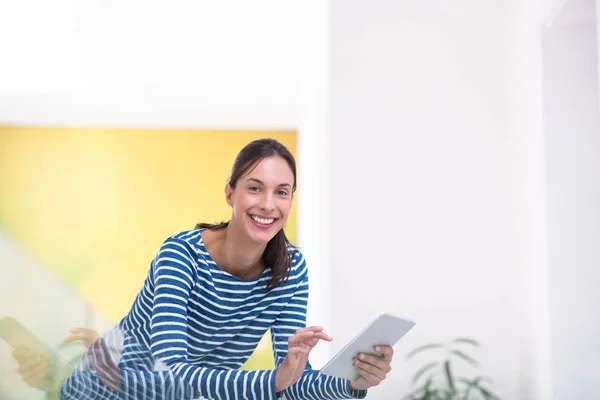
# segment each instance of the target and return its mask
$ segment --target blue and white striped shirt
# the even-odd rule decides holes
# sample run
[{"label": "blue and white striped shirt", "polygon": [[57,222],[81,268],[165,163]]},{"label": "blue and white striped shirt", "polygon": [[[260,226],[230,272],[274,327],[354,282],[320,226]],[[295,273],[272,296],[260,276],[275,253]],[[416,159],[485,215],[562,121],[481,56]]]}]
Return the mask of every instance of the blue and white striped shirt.
[{"label": "blue and white striped shirt", "polygon": [[[266,400],[276,399],[275,384],[275,370],[243,371],[239,369],[251,355],[266,332],[270,327],[276,368],[280,366],[286,356],[288,338],[306,325],[306,311],[309,288],[306,261],[298,249],[289,249],[294,256],[288,281],[271,289],[266,288],[273,274],[269,267],[256,279],[241,279],[222,270],[212,259],[205,248],[201,234],[202,229],[180,232],[166,239],[152,263],[149,274],[129,313],[118,325],[124,334],[122,355],[118,364],[121,375],[121,398],[202,398],[220,400],[257,399]],[[364,398],[366,391],[351,391],[348,380],[325,376],[313,370],[309,364],[298,382],[286,389],[283,393],[288,400],[313,399],[318,400]],[[68,399],[68,385],[82,385],[72,376],[63,389],[63,398]]]}]

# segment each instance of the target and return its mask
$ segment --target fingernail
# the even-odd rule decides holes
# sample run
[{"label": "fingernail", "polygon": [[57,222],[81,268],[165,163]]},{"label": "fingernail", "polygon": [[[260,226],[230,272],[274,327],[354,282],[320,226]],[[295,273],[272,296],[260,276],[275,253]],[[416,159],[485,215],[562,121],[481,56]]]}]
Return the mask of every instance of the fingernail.
[{"label": "fingernail", "polygon": [[381,347],[375,347],[375,349],[377,352],[381,352]]},{"label": "fingernail", "polygon": [[365,355],[361,353],[359,356],[360,359],[363,360],[365,359]]}]

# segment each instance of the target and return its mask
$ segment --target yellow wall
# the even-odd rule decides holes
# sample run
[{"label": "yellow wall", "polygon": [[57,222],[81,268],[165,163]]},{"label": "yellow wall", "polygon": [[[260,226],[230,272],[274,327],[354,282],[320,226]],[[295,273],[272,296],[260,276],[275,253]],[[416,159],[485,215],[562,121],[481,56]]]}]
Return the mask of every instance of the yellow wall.
[{"label": "yellow wall", "polygon": [[[78,128],[0,127],[0,227],[50,270],[70,285],[99,312],[115,322],[127,313],[146,276],[151,261],[164,239],[177,232],[193,228],[196,222],[212,222],[230,219],[230,209],[224,199],[223,191],[236,154],[246,144],[255,138],[270,137],[278,139],[296,155],[296,133],[287,131],[235,131]],[[291,240],[295,242],[296,226],[296,209],[294,205],[286,230]],[[251,366],[266,367],[260,363],[250,360]]]}]

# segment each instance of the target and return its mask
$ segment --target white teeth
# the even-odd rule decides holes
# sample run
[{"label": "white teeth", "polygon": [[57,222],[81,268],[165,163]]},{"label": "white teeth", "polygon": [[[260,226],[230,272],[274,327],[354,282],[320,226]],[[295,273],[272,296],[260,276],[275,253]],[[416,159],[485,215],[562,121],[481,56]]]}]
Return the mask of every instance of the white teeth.
[{"label": "white teeth", "polygon": [[268,219],[260,218],[254,215],[250,215],[252,219],[260,224],[264,225],[268,225],[272,223],[273,223],[274,219],[272,218]]}]

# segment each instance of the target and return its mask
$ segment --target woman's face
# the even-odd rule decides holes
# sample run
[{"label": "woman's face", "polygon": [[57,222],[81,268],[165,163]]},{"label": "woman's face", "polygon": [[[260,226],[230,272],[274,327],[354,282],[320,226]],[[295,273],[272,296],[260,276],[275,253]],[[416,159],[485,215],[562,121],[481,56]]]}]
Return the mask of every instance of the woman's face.
[{"label": "woman's face", "polygon": [[227,202],[232,206],[233,212],[232,220],[237,228],[243,230],[251,240],[261,244],[266,244],[284,227],[287,221],[292,204],[293,197],[292,190],[294,179],[293,173],[287,162],[279,156],[272,156],[263,159],[252,169],[239,179],[234,190],[227,184],[226,189]]}]

